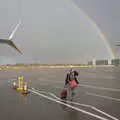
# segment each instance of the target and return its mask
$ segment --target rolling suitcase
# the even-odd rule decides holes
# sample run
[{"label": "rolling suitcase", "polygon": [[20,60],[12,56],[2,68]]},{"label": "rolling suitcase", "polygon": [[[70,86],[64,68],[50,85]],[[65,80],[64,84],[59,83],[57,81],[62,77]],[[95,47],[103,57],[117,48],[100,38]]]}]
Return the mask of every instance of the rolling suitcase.
[{"label": "rolling suitcase", "polygon": [[60,96],[61,99],[66,99],[67,97],[67,88],[65,88],[61,91]]}]

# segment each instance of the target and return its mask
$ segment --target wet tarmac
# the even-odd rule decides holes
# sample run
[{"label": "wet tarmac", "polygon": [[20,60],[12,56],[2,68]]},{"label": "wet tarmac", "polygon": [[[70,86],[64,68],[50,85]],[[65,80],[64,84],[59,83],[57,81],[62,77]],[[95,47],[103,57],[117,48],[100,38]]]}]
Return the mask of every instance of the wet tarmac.
[{"label": "wet tarmac", "polygon": [[[47,120],[119,120],[120,118],[120,68],[117,68],[110,67],[106,68],[81,68],[77,69],[80,73],[80,74],[78,78],[80,83],[76,90],[75,91],[75,96],[72,102],[68,98],[68,101],[61,101],[59,98],[60,91],[63,89],[65,76],[68,70],[69,69],[35,69],[13,70],[8,70],[0,71],[0,112],[1,120],[38,120],[42,119]],[[11,83],[15,80],[17,76],[19,76],[22,75],[26,78],[24,79],[29,82],[30,93],[26,96],[23,95],[19,92],[11,88]]]}]

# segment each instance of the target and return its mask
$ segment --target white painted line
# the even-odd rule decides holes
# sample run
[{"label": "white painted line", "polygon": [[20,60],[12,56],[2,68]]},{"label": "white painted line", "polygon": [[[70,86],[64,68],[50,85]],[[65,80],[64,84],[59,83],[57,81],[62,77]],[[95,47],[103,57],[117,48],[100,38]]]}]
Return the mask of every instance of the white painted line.
[{"label": "white painted line", "polygon": [[119,119],[115,117],[110,115],[111,114],[105,113],[105,112],[98,109],[94,107],[91,108],[95,110],[100,113],[101,113],[114,120],[119,120]]},{"label": "white painted line", "polygon": [[107,96],[103,96],[98,94],[92,93],[87,92],[86,94],[92,96],[100,97],[106,99],[113,100],[119,102],[120,102],[120,99]]},{"label": "white painted line", "polygon": [[90,85],[83,84],[79,84],[79,86],[84,87],[95,89],[104,90],[117,92],[120,92],[120,89],[110,88],[102,87]]},{"label": "white painted line", "polygon": [[[118,120],[116,117],[112,116],[109,114],[104,112],[97,108],[93,106],[79,103],[78,102],[66,101],[67,103],[71,103],[75,105],[80,105],[81,106],[90,108],[108,117],[114,120]],[[55,98],[59,100],[61,99],[54,94],[52,93],[51,92],[51,96],[55,97]]]},{"label": "white painted line", "polygon": [[[119,120],[117,118],[109,114],[104,112],[97,108],[93,106],[79,103],[78,102],[74,102],[66,100],[62,100],[63,101],[67,103],[72,103],[72,104],[81,106],[90,108],[108,117],[114,120]],[[54,94],[50,92],[40,91],[34,88],[32,88],[32,89],[42,93],[46,93],[49,94],[58,100],[61,100],[61,99]]]},{"label": "white painted line", "polygon": [[[109,91],[116,92],[120,92],[120,89],[110,88],[102,87],[90,85],[82,84],[77,85],[80,87],[82,87],[94,89],[102,90],[106,91],[104,90]],[[61,88],[63,87],[57,86],[54,88]]]},{"label": "white painted line", "polygon": [[50,84],[47,83],[40,83],[40,85],[46,86]]},{"label": "white painted line", "polygon": [[[112,91],[115,92],[120,92],[120,89],[112,88],[103,87],[91,85],[84,84],[80,84],[77,86],[88,88],[102,90]],[[65,83],[63,81],[59,81],[51,80],[42,80],[41,81],[50,82],[61,83]]]},{"label": "white painted line", "polygon": [[54,87],[58,89],[60,89],[64,87],[56,86]]},{"label": "white painted line", "polygon": [[51,80],[43,79],[39,79],[37,80],[48,82],[60,83],[64,83],[64,81],[59,81]]},{"label": "white painted line", "polygon": [[36,91],[32,90],[29,91],[44,98],[55,102],[66,106],[70,108],[83,113],[93,117],[97,118],[101,120],[109,120],[109,119],[102,117],[92,113],[86,111],[78,108],[65,103],[61,101],[55,99],[47,96]]}]

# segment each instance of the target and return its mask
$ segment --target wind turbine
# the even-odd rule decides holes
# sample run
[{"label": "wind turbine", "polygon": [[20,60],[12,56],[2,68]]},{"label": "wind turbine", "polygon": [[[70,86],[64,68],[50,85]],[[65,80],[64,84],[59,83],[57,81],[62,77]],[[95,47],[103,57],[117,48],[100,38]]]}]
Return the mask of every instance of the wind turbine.
[{"label": "wind turbine", "polygon": [[16,32],[18,28],[21,23],[21,22],[20,20],[10,35],[8,39],[0,39],[0,44],[7,44],[12,47],[20,53],[22,54],[21,50],[20,50],[12,40],[12,39]]}]

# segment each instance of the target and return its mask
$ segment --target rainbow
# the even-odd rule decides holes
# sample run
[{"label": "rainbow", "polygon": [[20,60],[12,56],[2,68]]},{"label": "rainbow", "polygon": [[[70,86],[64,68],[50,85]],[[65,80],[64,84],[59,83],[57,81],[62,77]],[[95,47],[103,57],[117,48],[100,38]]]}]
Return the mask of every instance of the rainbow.
[{"label": "rainbow", "polygon": [[90,19],[91,24],[99,31],[99,35],[101,39],[104,43],[109,55],[111,59],[115,59],[115,54],[113,50],[106,37],[100,28],[93,19],[89,16],[79,7],[71,0],[67,0],[68,4],[71,4],[73,8],[74,7],[76,9],[78,9],[89,21]]}]

